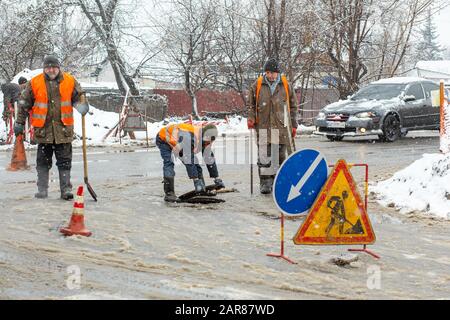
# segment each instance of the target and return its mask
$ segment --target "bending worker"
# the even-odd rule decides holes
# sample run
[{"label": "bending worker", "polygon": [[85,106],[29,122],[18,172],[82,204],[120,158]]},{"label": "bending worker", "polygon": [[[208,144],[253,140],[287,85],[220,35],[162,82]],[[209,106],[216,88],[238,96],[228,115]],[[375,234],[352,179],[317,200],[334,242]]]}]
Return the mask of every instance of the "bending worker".
[{"label": "bending worker", "polygon": [[216,188],[225,188],[224,184],[219,175],[214,155],[211,150],[211,145],[215,140],[218,134],[217,126],[210,124],[203,126],[183,123],[181,124],[172,124],[165,127],[160,130],[156,138],[156,144],[160,151],[161,156],[163,160],[163,166],[165,201],[170,202],[177,202],[178,200],[175,194],[174,187],[174,179],[175,175],[174,166],[174,156],[178,156],[186,168],[189,178],[193,180],[195,191],[200,193],[206,191],[204,182],[202,169],[198,162],[196,155],[201,151],[206,164],[210,177],[213,178]]}]

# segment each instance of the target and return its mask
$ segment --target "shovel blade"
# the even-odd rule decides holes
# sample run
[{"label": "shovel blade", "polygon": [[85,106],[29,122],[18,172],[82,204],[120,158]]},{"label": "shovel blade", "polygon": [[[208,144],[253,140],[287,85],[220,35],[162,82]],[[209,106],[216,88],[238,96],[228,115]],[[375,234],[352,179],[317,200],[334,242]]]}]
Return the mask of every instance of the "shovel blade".
[{"label": "shovel blade", "polygon": [[90,184],[87,179],[85,179],[85,183],[87,187],[88,191],[94,200],[95,201],[97,202],[97,196],[95,192]]}]

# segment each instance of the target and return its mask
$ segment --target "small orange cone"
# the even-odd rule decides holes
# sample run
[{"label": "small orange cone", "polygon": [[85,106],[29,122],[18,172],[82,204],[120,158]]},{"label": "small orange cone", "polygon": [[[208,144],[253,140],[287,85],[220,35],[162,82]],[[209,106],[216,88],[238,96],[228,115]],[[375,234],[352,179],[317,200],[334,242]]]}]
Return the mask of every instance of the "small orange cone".
[{"label": "small orange cone", "polygon": [[6,169],[9,171],[27,170],[30,168],[27,164],[27,160],[26,157],[24,144],[23,139],[23,135],[21,134],[16,137],[15,145],[14,146],[12,158],[10,166]]},{"label": "small orange cone", "polygon": [[76,199],[75,200],[74,207],[71,219],[68,227],[60,229],[60,232],[67,236],[78,235],[86,236],[87,237],[91,236],[91,232],[85,228],[84,221],[84,203],[83,190],[83,186],[79,186],[77,193]]}]

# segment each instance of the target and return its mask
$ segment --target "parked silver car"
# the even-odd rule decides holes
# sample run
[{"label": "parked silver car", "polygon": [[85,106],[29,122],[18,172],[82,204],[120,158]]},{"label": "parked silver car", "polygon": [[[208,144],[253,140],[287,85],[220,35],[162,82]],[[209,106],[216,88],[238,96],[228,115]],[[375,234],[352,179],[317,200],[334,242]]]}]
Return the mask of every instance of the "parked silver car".
[{"label": "parked silver car", "polygon": [[381,140],[392,142],[407,134],[408,130],[416,130],[439,129],[439,108],[432,106],[431,92],[439,89],[439,85],[432,81],[420,78],[400,77],[395,77],[374,82],[362,88],[348,99],[330,104],[321,110],[314,121],[316,128],[315,134],[324,135],[332,141],[339,141],[348,136],[355,136],[378,135]]}]

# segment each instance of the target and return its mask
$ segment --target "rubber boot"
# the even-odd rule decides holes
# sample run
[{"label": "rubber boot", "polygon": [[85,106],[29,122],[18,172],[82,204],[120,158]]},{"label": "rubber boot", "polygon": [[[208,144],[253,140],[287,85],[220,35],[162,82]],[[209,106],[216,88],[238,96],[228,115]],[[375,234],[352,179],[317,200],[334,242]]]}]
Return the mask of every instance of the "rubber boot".
[{"label": "rubber boot", "polygon": [[43,168],[37,168],[38,176],[38,180],[37,184],[38,188],[38,192],[35,194],[35,198],[42,199],[44,199],[48,197],[48,193],[49,175],[49,169]]},{"label": "rubber boot", "polygon": [[179,198],[175,195],[174,188],[174,177],[164,177],[164,190],[165,194],[164,201],[169,202],[178,202],[179,200]]},{"label": "rubber boot", "polygon": [[203,185],[206,186],[206,185],[203,175],[199,175],[198,179],[201,180]]},{"label": "rubber boot", "polygon": [[70,170],[59,170],[60,187],[61,195],[61,199],[66,200],[68,201],[73,199],[74,197],[72,191],[72,185],[70,181]]},{"label": "rubber boot", "polygon": [[205,185],[204,181],[201,179],[194,179],[194,187],[196,192],[199,193],[204,193],[206,192]]},{"label": "rubber boot", "polygon": [[273,181],[271,177],[272,176],[261,176],[260,179],[260,193],[263,194],[270,194],[272,191],[272,185]]}]

